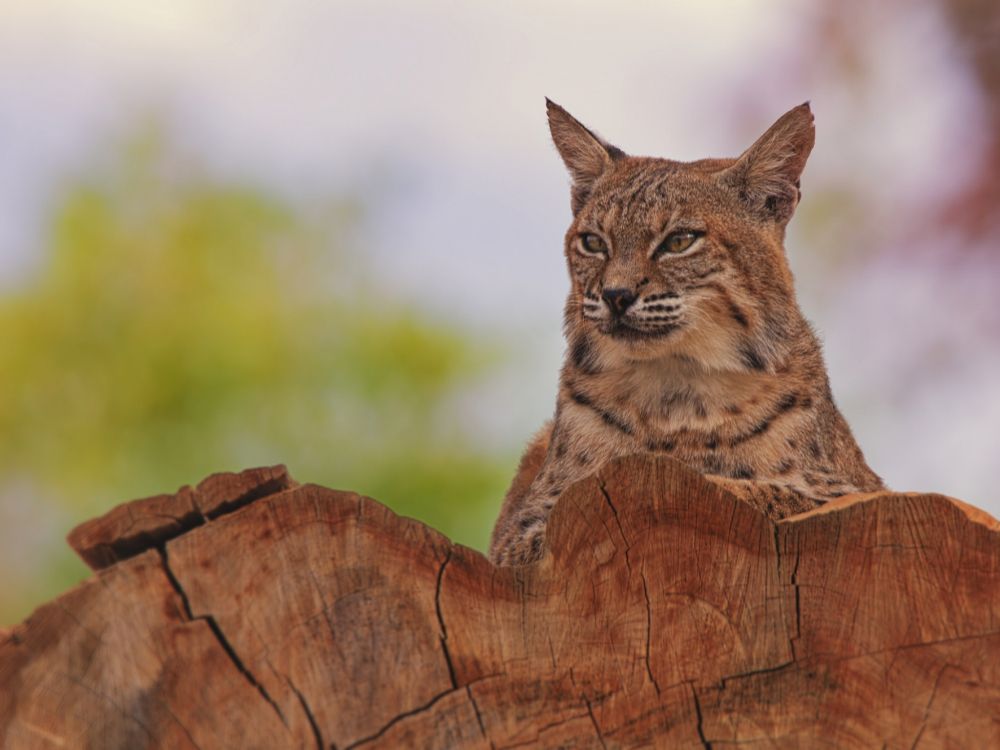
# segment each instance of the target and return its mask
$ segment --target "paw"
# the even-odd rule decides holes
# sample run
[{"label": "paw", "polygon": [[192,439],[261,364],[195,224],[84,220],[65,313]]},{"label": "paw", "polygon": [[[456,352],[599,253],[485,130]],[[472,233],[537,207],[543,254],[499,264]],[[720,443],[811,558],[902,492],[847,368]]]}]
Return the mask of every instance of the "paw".
[{"label": "paw", "polygon": [[544,531],[544,525],[533,525],[525,533],[519,534],[502,545],[494,556],[494,563],[500,566],[527,565],[537,561],[543,556],[545,536]]}]

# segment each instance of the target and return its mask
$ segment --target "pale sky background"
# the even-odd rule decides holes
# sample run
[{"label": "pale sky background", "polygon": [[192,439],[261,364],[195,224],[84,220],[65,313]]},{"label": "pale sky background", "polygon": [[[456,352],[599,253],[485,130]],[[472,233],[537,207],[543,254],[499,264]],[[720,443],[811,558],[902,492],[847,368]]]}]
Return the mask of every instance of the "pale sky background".
[{"label": "pale sky background", "polygon": [[[941,252],[954,238],[913,235],[911,221],[945,200],[980,155],[973,125],[982,114],[934,6],[916,1],[907,15],[883,19],[877,6],[858,17],[859,28],[878,31],[859,41],[858,76],[806,64],[821,5],[780,0],[676,3],[518,2],[284,2],[0,0],[0,286],[14,288],[42,261],[40,230],[60,179],[83,170],[95,154],[149,113],[164,118],[182,145],[220,173],[253,180],[306,200],[341,190],[376,196],[358,242],[390,289],[483,335],[507,340],[511,362],[474,393],[456,396],[454,418],[477,420],[487,443],[508,448],[525,440],[552,411],[561,352],[561,308],[568,284],[560,245],[569,217],[567,179],[546,131],[543,98],[548,95],[627,152],[686,159],[737,154],[785,110],[810,99],[817,119],[817,144],[803,179],[804,200],[787,242],[803,308],[824,340],[834,391],[871,464],[895,489],[937,491],[957,496],[1000,516],[994,478],[1000,435],[1000,357],[995,271]],[[842,197],[840,203],[809,202],[823,192]]]}]

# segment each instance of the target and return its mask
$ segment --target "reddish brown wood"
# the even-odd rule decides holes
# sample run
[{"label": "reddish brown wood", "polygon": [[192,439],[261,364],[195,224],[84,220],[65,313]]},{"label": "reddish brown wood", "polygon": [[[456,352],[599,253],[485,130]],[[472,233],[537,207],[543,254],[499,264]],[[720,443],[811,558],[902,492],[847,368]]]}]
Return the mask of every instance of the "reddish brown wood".
[{"label": "reddish brown wood", "polygon": [[184,486],[174,494],[165,494],[133,501],[115,507],[102,516],[84,523],[74,529],[68,536],[68,543],[92,569],[99,570],[155,546],[211,519],[236,509],[256,499],[288,489],[294,484],[283,465],[245,470],[239,473],[219,473],[206,478],[194,488]]},{"label": "reddish brown wood", "polygon": [[116,554],[113,565],[101,556],[95,575],[0,637],[0,747],[334,747],[338,748],[677,747],[1000,747],[1000,524],[982,512],[943,496],[893,493],[850,498],[776,524],[674,461],[637,456],[617,463],[565,493],[552,516],[549,554],[533,567],[497,569],[477,553],[368,499],[315,486],[295,486],[281,469],[212,477],[193,490],[129,504],[73,533],[74,546],[89,560],[102,545]]}]

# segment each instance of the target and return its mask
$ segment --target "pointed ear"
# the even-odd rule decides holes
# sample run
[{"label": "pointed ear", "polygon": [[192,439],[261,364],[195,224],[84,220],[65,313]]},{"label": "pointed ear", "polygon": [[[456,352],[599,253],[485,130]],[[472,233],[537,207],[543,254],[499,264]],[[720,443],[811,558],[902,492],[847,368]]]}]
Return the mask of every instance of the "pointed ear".
[{"label": "pointed ear", "polygon": [[750,210],[767,220],[783,224],[790,219],[801,196],[799,181],[807,159],[814,145],[815,133],[810,104],[806,102],[783,115],[721,175],[723,182],[737,191]]},{"label": "pointed ear", "polygon": [[546,98],[548,121],[553,140],[571,176],[573,183],[571,192],[573,213],[577,214],[587,200],[595,183],[612,165],[615,160],[624,157],[624,153],[619,149],[606,143],[574,118],[563,108]]}]

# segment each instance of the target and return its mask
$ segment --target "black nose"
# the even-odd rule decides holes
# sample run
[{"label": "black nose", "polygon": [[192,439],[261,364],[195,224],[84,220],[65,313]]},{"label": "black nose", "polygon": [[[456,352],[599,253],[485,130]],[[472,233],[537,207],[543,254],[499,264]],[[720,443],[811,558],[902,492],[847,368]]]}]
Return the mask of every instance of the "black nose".
[{"label": "black nose", "polygon": [[636,300],[636,296],[634,292],[625,288],[615,288],[611,289],[603,289],[602,296],[612,313],[619,315],[623,314]]}]

